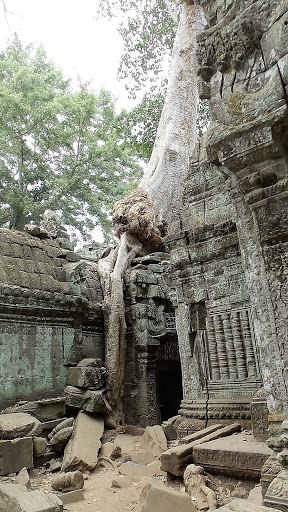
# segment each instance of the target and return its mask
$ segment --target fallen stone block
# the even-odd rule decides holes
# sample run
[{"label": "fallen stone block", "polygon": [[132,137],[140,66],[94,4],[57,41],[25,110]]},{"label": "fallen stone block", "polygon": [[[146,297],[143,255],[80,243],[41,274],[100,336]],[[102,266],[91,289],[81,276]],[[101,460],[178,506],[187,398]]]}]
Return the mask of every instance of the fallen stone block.
[{"label": "fallen stone block", "polygon": [[29,469],[33,468],[33,441],[32,437],[24,437],[24,438],[9,440],[4,440],[0,441],[0,475],[6,475],[12,473],[18,473],[21,469],[25,467]]},{"label": "fallen stone block", "polygon": [[28,413],[42,422],[51,421],[65,416],[65,401],[63,397],[53,398],[40,400],[36,401],[22,401],[17,403],[11,408],[7,409],[2,412],[21,413]]},{"label": "fallen stone block", "polygon": [[102,367],[84,366],[77,366],[75,367],[70,367],[68,371],[67,382],[67,386],[72,386],[89,389],[90,388],[99,389],[103,387],[105,383],[107,372],[106,368]]},{"label": "fallen stone block", "polygon": [[223,428],[223,424],[216,424],[206,428],[189,435],[186,436],[181,439],[180,444],[188,444],[204,437],[215,432],[220,429]]},{"label": "fallen stone block", "polygon": [[[241,424],[232,424],[232,425],[224,427],[199,439],[195,440],[189,444],[185,444],[174,447],[162,453],[161,458],[161,469],[176,476],[183,476],[186,466],[194,462],[193,455],[194,447],[199,445],[199,444],[230,435],[241,430]],[[202,464],[198,462],[200,465]]]},{"label": "fallen stone block", "polygon": [[[254,502],[249,500],[243,499],[234,499],[229,505],[225,505],[219,508],[217,508],[217,512],[281,512],[280,510],[255,504]],[[216,512],[216,508],[215,511]]]},{"label": "fallen stone block", "polygon": [[15,481],[16,484],[24,485],[27,489],[31,488],[30,478],[27,470],[25,466],[18,474]]},{"label": "fallen stone block", "polygon": [[88,389],[83,396],[83,401],[81,407],[81,409],[91,413],[106,413],[111,410],[111,408],[106,399],[105,394],[105,389],[93,390]]},{"label": "fallen stone block", "polygon": [[102,364],[101,359],[97,358],[83,358],[77,365],[77,367],[88,367],[101,368],[102,366]]},{"label": "fallen stone block", "polygon": [[177,439],[177,432],[175,427],[173,423],[168,421],[164,421],[161,425],[162,428],[164,432],[165,436],[167,440],[168,441]]},{"label": "fallen stone block", "polygon": [[13,413],[9,414],[0,414],[0,440],[10,440],[22,437],[26,437],[30,435],[33,435],[37,427],[41,422],[29,414],[23,413]]},{"label": "fallen stone block", "polygon": [[81,409],[81,408],[83,401],[84,391],[76,387],[70,386],[66,386],[64,390],[65,400],[67,406],[72,407],[79,409]]},{"label": "fallen stone block", "polygon": [[145,430],[144,428],[132,425],[127,425],[123,428],[125,428],[125,433],[128,434],[135,436],[141,436],[144,434]]},{"label": "fallen stone block", "polygon": [[59,431],[65,428],[73,426],[74,422],[75,421],[73,417],[65,419],[66,418],[55,426],[51,432],[48,436],[49,439],[53,438]]},{"label": "fallen stone block", "polygon": [[120,475],[121,476],[117,477],[114,479],[112,481],[111,487],[120,488],[127,488],[131,486],[135,480],[136,479],[128,476]]},{"label": "fallen stone block", "polygon": [[38,457],[34,457],[34,464],[35,468],[39,468],[43,466],[47,467],[46,466],[50,461],[54,459],[58,456],[56,453],[57,452],[47,452],[42,455]]},{"label": "fallen stone block", "polygon": [[68,442],[74,430],[73,426],[69,427],[67,427],[60,430],[50,439],[49,443],[53,450],[57,452],[61,452],[64,448]]},{"label": "fallen stone block", "polygon": [[[225,475],[236,478],[245,479],[254,479],[260,481],[262,467],[266,461],[273,452],[265,443],[255,441],[252,435],[237,434],[227,438],[203,443],[195,447],[193,453],[193,462],[201,466],[210,473],[215,473]],[[244,495],[235,495],[235,497],[241,498],[248,497]]]},{"label": "fallen stone block", "polygon": [[191,501],[190,497],[186,494],[167,487],[163,482],[155,479],[151,479],[141,493],[140,499],[142,503],[138,505],[137,512],[173,512],[177,511],[186,512],[198,512],[196,508]]},{"label": "fallen stone block", "polygon": [[152,452],[156,457],[160,457],[162,453],[167,450],[167,441],[165,435],[161,426],[159,424],[154,426],[150,426],[146,427],[145,431],[142,437],[140,445],[140,449],[146,450]]},{"label": "fallen stone block", "polygon": [[132,462],[136,463],[137,464],[141,464],[146,465],[154,461],[155,459],[155,455],[154,457],[153,453],[146,451],[138,451],[131,454]]},{"label": "fallen stone block", "polygon": [[80,501],[84,500],[84,494],[83,490],[75,490],[62,494],[57,494],[57,496],[61,501],[63,505],[65,505],[79,502]]},{"label": "fallen stone block", "polygon": [[55,490],[59,490],[63,492],[66,492],[74,490],[82,489],[84,486],[84,478],[83,474],[79,471],[74,471],[76,472],[71,472],[61,473],[56,476],[52,482],[51,487]]},{"label": "fallen stone block", "polygon": [[41,437],[34,437],[33,440],[33,454],[34,458],[37,457],[43,456],[45,452],[47,447],[47,441],[45,438]]},{"label": "fallen stone block", "polygon": [[120,466],[119,470],[120,474],[130,477],[134,479],[140,480],[144,478],[148,478],[156,475],[161,474],[160,461],[158,460],[146,465],[137,464],[130,461],[126,462]]},{"label": "fallen stone block", "polygon": [[101,418],[96,418],[82,412],[80,412],[76,419],[73,434],[65,448],[62,466],[62,471],[66,471],[69,469],[74,470],[78,469],[81,470],[87,470],[92,471],[97,464],[98,452],[101,446],[101,442],[100,440],[103,434],[104,428],[104,420]]},{"label": "fallen stone block", "polygon": [[28,492],[25,486],[18,484],[0,484],[0,508],[1,512],[63,512],[63,505],[59,498],[53,494],[46,494],[38,490],[34,491]]}]

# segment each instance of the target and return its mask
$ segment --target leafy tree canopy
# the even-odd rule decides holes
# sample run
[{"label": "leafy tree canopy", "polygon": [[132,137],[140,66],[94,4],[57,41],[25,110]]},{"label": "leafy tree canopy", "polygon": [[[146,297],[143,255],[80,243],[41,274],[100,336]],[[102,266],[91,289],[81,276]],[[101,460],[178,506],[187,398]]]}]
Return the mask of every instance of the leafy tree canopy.
[{"label": "leafy tree canopy", "polygon": [[73,90],[70,80],[64,77],[61,71],[49,60],[41,47],[35,48],[32,44],[24,48],[16,36],[11,44],[0,55],[0,225],[21,230],[30,219],[38,222],[46,209],[54,209],[61,213],[65,224],[79,229],[83,236],[87,238],[91,229],[100,224],[106,233],[110,228],[109,213],[115,201],[127,192],[132,183],[137,181],[140,171],[136,158],[128,144],[124,128],[115,112],[115,102],[109,91],[102,91],[96,95],[89,89],[89,84],[79,83],[77,91]]},{"label": "leafy tree canopy", "polygon": [[[98,14],[110,17],[117,17],[122,20],[119,24],[119,32],[122,37],[124,45],[124,51],[119,68],[119,77],[125,80],[126,87],[131,97],[135,98],[142,91],[142,100],[127,114],[122,113],[123,124],[130,142],[143,160],[148,161],[151,154],[164,102],[170,61],[181,8],[181,0],[100,0]],[[204,127],[209,123],[210,117],[208,103],[199,101],[197,124],[198,134],[202,133]]]}]

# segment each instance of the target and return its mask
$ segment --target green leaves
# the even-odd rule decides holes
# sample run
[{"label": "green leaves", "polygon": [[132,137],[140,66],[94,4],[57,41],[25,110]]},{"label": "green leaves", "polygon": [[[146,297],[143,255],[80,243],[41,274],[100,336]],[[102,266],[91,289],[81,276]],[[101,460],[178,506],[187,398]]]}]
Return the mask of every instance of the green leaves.
[{"label": "green leaves", "polygon": [[115,102],[109,91],[102,91],[97,95],[90,91],[88,84],[79,84],[78,91],[73,92],[70,83],[47,57],[43,49],[30,46],[23,48],[17,36],[12,43],[0,56],[0,224],[21,230],[28,220],[39,221],[46,208],[56,209],[62,214],[63,222],[80,230],[84,237],[88,238],[92,226],[98,223],[106,230],[108,226],[109,213],[113,204],[125,191],[128,182],[136,182],[140,171],[136,156],[129,147],[127,134],[115,113]]}]

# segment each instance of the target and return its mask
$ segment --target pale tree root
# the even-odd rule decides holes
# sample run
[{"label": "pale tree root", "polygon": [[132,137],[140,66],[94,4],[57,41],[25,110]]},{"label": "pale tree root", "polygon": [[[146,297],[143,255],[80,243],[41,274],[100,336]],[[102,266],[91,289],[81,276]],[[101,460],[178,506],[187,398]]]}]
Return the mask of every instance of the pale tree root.
[{"label": "pale tree root", "polygon": [[114,208],[113,223],[116,233],[120,239],[118,246],[105,258],[99,261],[98,267],[104,298],[103,307],[105,330],[105,365],[108,371],[107,386],[107,398],[112,408],[112,416],[119,424],[123,415],[123,406],[122,402],[124,391],[126,355],[126,331],[125,306],[123,292],[123,281],[125,273],[130,266],[133,259],[138,255],[147,254],[163,245],[163,237],[165,233],[165,224],[159,217],[154,206],[145,190],[138,189],[129,196],[117,202]]}]

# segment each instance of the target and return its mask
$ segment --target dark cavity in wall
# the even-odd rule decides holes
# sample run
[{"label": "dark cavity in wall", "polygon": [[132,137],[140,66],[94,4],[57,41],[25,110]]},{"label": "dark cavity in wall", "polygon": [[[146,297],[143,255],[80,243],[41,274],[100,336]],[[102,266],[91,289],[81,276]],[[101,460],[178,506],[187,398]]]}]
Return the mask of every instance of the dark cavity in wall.
[{"label": "dark cavity in wall", "polygon": [[178,414],[181,402],[183,398],[181,367],[180,361],[157,361],[156,372],[157,370],[157,390],[160,413],[160,420],[162,422]]}]

